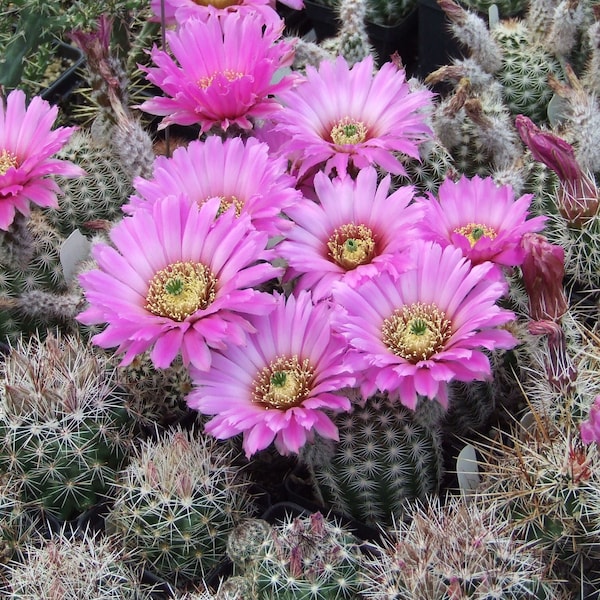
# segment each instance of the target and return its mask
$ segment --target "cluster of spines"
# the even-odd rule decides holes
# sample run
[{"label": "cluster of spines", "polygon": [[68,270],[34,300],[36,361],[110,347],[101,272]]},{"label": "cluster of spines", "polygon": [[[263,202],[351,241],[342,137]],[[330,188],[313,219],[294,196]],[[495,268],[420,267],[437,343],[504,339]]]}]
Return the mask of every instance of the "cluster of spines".
[{"label": "cluster of spines", "polygon": [[[360,563],[362,555],[355,537],[345,528],[332,519],[323,517],[320,512],[296,516],[289,513],[283,521],[268,528],[262,523],[251,526],[251,534],[245,529],[236,528],[231,535],[239,539],[230,540],[229,547],[237,550],[232,554],[242,575],[236,587],[247,585],[243,580],[251,583],[250,591],[244,598],[256,600],[267,600],[273,598],[284,600],[296,600],[300,598],[315,600],[339,600],[356,598],[360,587]],[[242,550],[244,542],[248,543],[248,549]]]},{"label": "cluster of spines", "polygon": [[562,598],[561,586],[551,584],[546,566],[538,550],[506,533],[506,521],[498,516],[492,507],[482,508],[475,500],[469,501],[460,496],[448,498],[444,503],[439,497],[413,504],[406,520],[397,522],[386,534],[383,542],[373,542],[370,546],[371,552],[365,561],[363,598],[370,600],[445,600],[449,598],[492,598],[510,600],[521,600],[551,597]]},{"label": "cluster of spines", "polygon": [[49,513],[65,519],[73,518],[104,499],[126,458],[132,432],[132,422],[123,407],[123,394],[118,385],[113,368],[88,345],[72,335],[64,336],[48,335],[44,341],[35,336],[12,347],[1,368],[0,429],[0,467],[23,485],[23,499],[46,509]]},{"label": "cluster of spines", "polygon": [[167,432],[157,439],[144,441],[126,469],[120,474],[114,505],[108,516],[109,528],[120,534],[126,550],[160,576],[178,582],[196,579],[207,574],[217,564],[225,550],[227,536],[240,519],[251,514],[253,505],[248,489],[248,482],[243,479],[240,468],[233,464],[232,450],[198,432],[177,428]]},{"label": "cluster of spines", "polygon": [[403,514],[405,503],[408,499],[422,498],[437,491],[441,483],[443,467],[441,428],[433,423],[420,421],[417,413],[381,395],[368,398],[363,406],[355,405],[351,411],[334,417],[339,431],[339,441],[327,456],[311,456],[307,453],[305,457],[313,472],[321,494],[326,504],[335,510],[348,514],[361,521],[370,524],[390,523]]},{"label": "cluster of spines", "polygon": [[71,535],[64,528],[47,540],[41,539],[26,544],[23,549],[21,558],[11,563],[7,568],[6,587],[3,594],[4,598],[17,600],[55,600],[59,598],[106,600],[151,600],[154,596],[152,587],[141,584],[141,570],[127,563],[122,552],[117,549],[117,540],[113,537],[95,534],[88,530],[84,530],[77,535]]}]

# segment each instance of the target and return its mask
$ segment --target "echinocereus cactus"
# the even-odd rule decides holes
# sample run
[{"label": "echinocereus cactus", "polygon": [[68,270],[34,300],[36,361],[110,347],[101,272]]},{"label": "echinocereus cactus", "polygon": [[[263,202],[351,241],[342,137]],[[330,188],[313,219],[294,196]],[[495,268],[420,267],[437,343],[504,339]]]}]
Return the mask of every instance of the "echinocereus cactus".
[{"label": "echinocereus cactus", "polygon": [[[337,416],[333,419],[339,431],[339,442],[326,444],[324,440],[310,447],[302,456],[313,475],[320,495],[329,508],[349,515],[362,522],[373,525],[390,524],[403,515],[408,500],[423,498],[438,491],[442,479],[443,469],[442,439],[441,428],[427,419],[419,420],[419,412],[426,413],[428,408],[415,412],[396,402],[392,402],[382,394],[367,399],[362,406],[355,404],[351,412]],[[437,405],[439,417],[443,410]]]},{"label": "echinocereus cactus", "polygon": [[586,581],[597,588],[600,581],[600,572],[597,567],[600,559],[600,543],[598,536],[600,521],[600,460],[597,444],[584,445],[576,422],[572,415],[563,415],[559,422],[553,422],[544,415],[534,412],[528,429],[523,425],[500,441],[475,444],[481,453],[480,470],[482,481],[478,490],[483,500],[492,505],[497,517],[507,521],[508,531],[542,550],[556,577],[569,580],[578,586],[586,586]]},{"label": "echinocereus cactus", "polygon": [[17,342],[1,365],[0,393],[0,468],[23,484],[22,498],[46,509],[52,514],[68,520],[105,499],[116,473],[125,463],[133,423],[124,407],[123,392],[116,381],[114,367],[109,366],[108,361],[75,336],[49,335],[43,342],[37,337]]},{"label": "echinocereus cactus", "polygon": [[252,516],[253,503],[240,468],[233,465],[232,450],[199,432],[174,429],[155,441],[149,440],[144,442],[125,470],[121,472],[117,485],[115,502],[107,518],[108,529],[119,534],[123,545],[132,557],[144,561],[148,568],[161,577],[174,582],[197,579],[207,574],[223,558],[228,534],[243,517]]}]

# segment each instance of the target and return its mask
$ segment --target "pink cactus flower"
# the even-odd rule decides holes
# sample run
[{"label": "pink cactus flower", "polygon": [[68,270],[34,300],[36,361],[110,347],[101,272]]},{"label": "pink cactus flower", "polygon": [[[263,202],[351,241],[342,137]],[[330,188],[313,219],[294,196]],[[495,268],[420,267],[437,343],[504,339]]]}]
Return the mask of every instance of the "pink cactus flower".
[{"label": "pink cactus flower", "polygon": [[375,74],[371,55],[350,67],[342,56],[333,61],[323,61],[318,70],[308,65],[306,80],[294,88],[280,93],[279,97],[286,107],[272,116],[277,128],[290,137],[285,150],[298,164],[300,177],[314,167],[324,166],[327,175],[335,168],[338,176],[343,177],[350,167],[360,169],[372,164],[381,166],[392,174],[404,174],[405,170],[394,153],[398,152],[418,158],[418,144],[432,134],[425,121],[433,94],[427,90],[412,91],[406,81],[405,71],[392,62],[385,63]]},{"label": "pink cactus flower", "polygon": [[514,318],[514,314],[497,306],[496,302],[507,290],[507,284],[498,277],[493,264],[488,262],[473,266],[458,248],[420,241],[415,243],[413,255],[414,268],[401,274],[395,279],[387,272],[382,272],[356,289],[342,282],[334,285],[334,300],[339,306],[334,318],[334,328],[344,336],[352,350],[347,356],[352,371],[363,374],[361,386],[364,397],[369,397],[378,390],[386,392],[409,408],[415,409],[418,394],[436,400],[447,407],[447,383],[453,380],[465,381],[482,380],[490,377],[490,363],[483,349],[512,348],[517,340],[502,326]]},{"label": "pink cactus flower", "polygon": [[592,174],[585,173],[577,161],[573,147],[563,139],[549,132],[543,131],[539,128],[527,117],[523,115],[517,115],[515,123],[516,127],[524,143],[530,150],[534,158],[544,164],[558,175],[561,185],[558,201],[558,207],[561,215],[571,223],[578,225],[596,214],[600,205],[600,200],[598,190]]},{"label": "pink cactus flower", "polygon": [[82,176],[86,173],[79,167],[68,161],[51,157],[65,145],[76,127],[62,127],[52,130],[58,114],[58,107],[52,106],[40,97],[33,97],[28,107],[24,91],[14,89],[3,102],[0,98],[0,229],[8,230],[18,212],[26,216],[30,215],[30,203],[43,207],[58,208],[57,196],[62,192],[51,176],[56,175],[69,178]]},{"label": "pink cactus flower", "polygon": [[220,198],[222,210],[234,205],[237,215],[249,214],[253,226],[274,236],[279,235],[291,227],[292,223],[281,215],[287,208],[300,200],[301,194],[294,187],[295,179],[286,173],[287,164],[284,159],[270,156],[268,146],[252,138],[244,142],[240,137],[224,140],[217,136],[208,136],[206,141],[192,141],[186,148],[180,147],[174,151],[172,158],[156,157],[152,179],[137,178],[133,183],[139,195],[133,195],[128,205],[124,207],[125,212],[131,213],[138,209],[151,207],[153,203],[168,195],[182,193],[201,205],[211,198]]},{"label": "pink cactus flower", "polygon": [[589,444],[595,442],[600,445],[600,395],[595,398],[595,400],[590,409],[588,419],[580,423],[580,431],[581,439],[584,444]]},{"label": "pink cactus flower", "polygon": [[237,218],[231,209],[215,221],[220,202],[216,197],[200,207],[182,195],[164,198],[149,210],[141,210],[119,222],[109,233],[114,246],[100,243],[93,246],[93,255],[99,267],[81,275],[80,281],[90,306],[77,317],[84,324],[108,324],[105,330],[92,338],[95,343],[104,348],[117,347],[117,352],[125,355],[121,364],[128,365],[136,355],[151,349],[150,357],[157,368],[167,368],[181,351],[183,362],[204,370],[210,367],[212,350],[245,342],[247,332],[254,331],[247,315],[268,313],[276,305],[272,295],[251,288],[281,274],[266,261],[271,255],[264,251],[268,234],[252,229],[248,216]]},{"label": "pink cactus flower", "polygon": [[164,117],[159,127],[163,128],[173,123],[185,125],[198,124],[204,132],[216,125],[225,130],[234,124],[243,129],[253,128],[252,119],[261,119],[280,109],[281,105],[273,96],[290,88],[296,79],[296,75],[288,74],[274,81],[274,75],[281,68],[291,65],[294,53],[292,44],[280,39],[284,24],[282,20],[275,26],[264,26],[263,21],[255,16],[233,13],[224,18],[213,16],[205,20],[193,19],[183,22],[177,30],[167,32],[166,37],[172,55],[155,47],[150,52],[156,67],[145,68],[148,80],[162,89],[167,97],[156,97],[144,102],[140,107],[144,111]]},{"label": "pink cactus flower", "polygon": [[390,175],[386,176],[381,183],[377,183],[377,171],[370,166],[359,172],[356,181],[350,178],[330,180],[325,174],[319,173],[313,178],[318,203],[306,198],[287,209],[286,214],[296,225],[287,234],[287,238],[274,249],[289,265],[287,276],[291,278],[299,277],[297,288],[311,290],[315,300],[331,297],[333,282],[344,281],[354,288],[384,268],[396,274],[408,268],[408,261],[401,254],[415,238],[416,224],[422,217],[423,210],[414,205],[409,206],[413,198],[414,191],[412,187],[400,187],[390,195]]},{"label": "pink cactus flower", "polygon": [[539,216],[528,219],[528,212],[532,198],[531,193],[515,199],[512,188],[508,185],[498,186],[491,177],[483,178],[476,176],[470,179],[463,175],[457,182],[445,180],[439,188],[437,201],[430,193],[428,199],[423,199],[420,203],[425,210],[425,215],[419,224],[423,237],[444,245],[451,244],[461,249],[463,255],[476,264],[486,261],[490,261],[500,265],[513,266],[520,265],[525,257],[525,252],[521,245],[521,240],[526,233],[542,230],[547,217]]},{"label": "pink cactus flower", "polygon": [[248,457],[274,442],[280,454],[297,453],[304,444],[312,440],[315,432],[326,438],[338,439],[337,429],[325,411],[340,412],[350,410],[350,401],[337,390],[354,385],[355,377],[341,362],[346,348],[344,341],[333,334],[330,321],[333,308],[327,303],[313,303],[310,293],[304,292],[295,297],[291,295],[287,300],[276,294],[277,306],[270,314],[250,318],[255,332],[249,335],[245,347],[230,347],[214,354],[209,372],[190,371],[195,387],[187,397],[188,406],[208,415],[216,415],[205,425],[205,431],[222,440],[243,432],[243,446]]}]

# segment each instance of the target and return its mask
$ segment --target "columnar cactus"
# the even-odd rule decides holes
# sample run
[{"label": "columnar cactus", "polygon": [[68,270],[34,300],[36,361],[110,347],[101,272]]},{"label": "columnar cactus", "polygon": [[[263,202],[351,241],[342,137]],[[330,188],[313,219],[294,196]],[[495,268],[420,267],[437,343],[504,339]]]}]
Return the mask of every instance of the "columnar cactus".
[{"label": "columnar cactus", "polygon": [[0,470],[9,474],[23,485],[23,499],[45,508],[52,514],[65,519],[73,518],[104,499],[117,472],[124,464],[131,435],[131,421],[124,407],[123,393],[116,381],[114,369],[105,358],[75,336],[49,335],[43,342],[36,335],[28,341],[19,341],[10,351],[0,368]]},{"label": "columnar cactus", "polygon": [[421,420],[419,412],[425,413],[424,407],[413,412],[399,403],[392,402],[385,396],[375,396],[366,400],[364,406],[355,405],[352,411],[333,418],[339,430],[339,442],[328,448],[323,441],[319,449],[305,454],[305,458],[314,474],[321,495],[328,506],[368,524],[390,523],[403,514],[407,499],[422,498],[437,491],[441,482],[443,466],[441,431],[438,425],[432,423],[429,415]]},{"label": "columnar cactus", "polygon": [[228,534],[242,517],[251,515],[253,505],[248,490],[248,483],[243,481],[240,468],[233,465],[232,451],[200,432],[174,429],[155,441],[145,441],[129,465],[120,475],[115,503],[107,518],[109,529],[119,534],[125,547],[132,557],[143,560],[154,573],[174,582],[198,579],[217,564],[224,554]]},{"label": "columnar cactus", "polygon": [[[273,526],[260,547],[256,548],[252,538],[248,552],[235,552],[236,560],[240,554],[256,556],[244,562],[243,577],[252,582],[252,592],[244,596],[244,600],[270,600],[274,598],[281,600],[337,600],[357,598],[360,582],[360,566],[361,554],[356,540],[349,531],[318,513],[295,517],[288,515],[283,523]],[[229,542],[229,546],[239,548],[242,540],[236,539]],[[237,529],[232,532],[234,539],[239,533],[246,538],[244,531]]]}]

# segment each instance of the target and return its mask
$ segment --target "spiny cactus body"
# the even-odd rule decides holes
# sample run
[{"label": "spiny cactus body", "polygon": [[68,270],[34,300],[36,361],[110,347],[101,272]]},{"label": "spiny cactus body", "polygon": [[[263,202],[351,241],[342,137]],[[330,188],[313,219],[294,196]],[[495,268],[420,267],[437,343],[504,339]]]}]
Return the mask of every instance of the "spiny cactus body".
[{"label": "spiny cactus body", "polygon": [[122,161],[111,152],[110,148],[93,137],[89,131],[79,129],[71,138],[68,143],[57,156],[69,160],[82,167],[87,174],[81,178],[68,180],[57,177],[57,182],[63,191],[63,195],[59,199],[59,209],[47,210],[47,219],[66,237],[78,228],[85,234],[87,224],[92,221],[101,220],[113,221],[122,216],[121,207],[126,202],[133,191],[132,180],[122,165]]},{"label": "spiny cactus body", "polygon": [[387,534],[382,544],[373,543],[372,552],[366,560],[364,598],[370,600],[444,600],[455,598],[519,600],[543,598],[559,598],[560,587],[546,583],[547,569],[539,552],[503,531],[507,524],[490,508],[482,510],[476,503],[457,497],[449,499],[445,505],[437,498],[413,506],[407,520],[398,522]]},{"label": "spiny cactus body", "polygon": [[[253,583],[252,595],[245,596],[245,600],[269,600],[273,598],[280,600],[337,600],[357,598],[360,582],[360,551],[352,534],[332,520],[326,519],[319,513],[294,517],[289,514],[282,523],[274,525],[260,549],[260,553],[255,560],[247,562],[242,575]],[[235,541],[229,545],[239,543]]]},{"label": "spiny cactus body", "polygon": [[423,497],[438,490],[442,475],[442,464],[441,433],[439,427],[431,423],[431,418],[420,420],[415,413],[398,403],[390,402],[386,396],[375,396],[366,400],[363,407],[355,405],[352,411],[336,416],[334,420],[339,430],[339,443],[321,456],[317,456],[316,452],[305,456],[314,474],[323,498],[328,506],[368,524],[390,523],[403,513],[406,500]]},{"label": "spiny cactus body", "polygon": [[528,426],[523,426],[503,442],[491,443],[487,446],[476,444],[483,457],[480,467],[482,478],[480,489],[499,516],[507,520],[513,534],[542,549],[557,578],[570,579],[574,585],[580,586],[582,573],[600,586],[600,538],[598,534],[600,522],[600,456],[595,444],[584,446],[572,417],[564,415],[561,423],[552,422],[542,414],[533,413]]},{"label": "spiny cactus body", "polygon": [[196,432],[174,429],[157,440],[144,442],[136,456],[121,474],[115,503],[108,517],[109,528],[120,534],[124,545],[133,557],[144,560],[151,570],[167,580],[177,581],[198,579],[216,565],[224,553],[228,534],[243,516],[249,516],[253,509],[247,483],[242,480],[239,467],[232,466],[232,452],[213,439]]},{"label": "spiny cactus body", "polygon": [[10,351],[0,369],[0,468],[22,483],[24,500],[40,505],[56,516],[69,520],[102,500],[124,462],[131,434],[131,422],[124,408],[123,395],[116,382],[114,371],[101,356],[74,336],[49,335],[43,342],[37,337],[17,343]]},{"label": "spiny cactus body", "polygon": [[61,531],[41,543],[32,543],[25,546],[22,559],[14,562],[9,566],[7,576],[7,589],[3,598],[18,600],[93,600],[150,600],[153,596],[150,588],[142,586],[140,582],[141,573],[124,562],[123,554],[116,550],[116,539],[84,532],[80,537],[72,537]]}]

